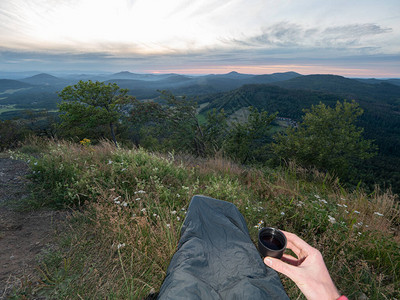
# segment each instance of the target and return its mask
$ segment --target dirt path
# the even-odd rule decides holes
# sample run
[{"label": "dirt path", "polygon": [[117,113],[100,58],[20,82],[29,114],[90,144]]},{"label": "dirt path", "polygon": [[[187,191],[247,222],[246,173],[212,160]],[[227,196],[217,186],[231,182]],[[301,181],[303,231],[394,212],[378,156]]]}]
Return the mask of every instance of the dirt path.
[{"label": "dirt path", "polygon": [[34,282],[35,275],[35,268],[37,264],[37,256],[51,241],[56,233],[56,226],[65,215],[63,212],[47,210],[43,210],[28,212],[22,212],[16,211],[11,203],[17,202],[23,199],[29,195],[27,188],[28,181],[25,176],[29,171],[28,166],[23,162],[10,159],[3,155],[0,159],[0,299],[4,299],[10,292],[14,288],[20,286],[22,280],[29,280]]}]

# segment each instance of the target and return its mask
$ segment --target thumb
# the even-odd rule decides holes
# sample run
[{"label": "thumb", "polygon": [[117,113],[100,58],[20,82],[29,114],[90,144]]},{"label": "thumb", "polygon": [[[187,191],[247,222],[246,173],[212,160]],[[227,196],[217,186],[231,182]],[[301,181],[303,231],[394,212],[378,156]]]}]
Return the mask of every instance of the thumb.
[{"label": "thumb", "polygon": [[282,261],[282,260],[270,257],[265,257],[264,259],[264,263],[268,266],[276,271],[285,275],[292,279],[294,274],[296,271],[296,267]]}]

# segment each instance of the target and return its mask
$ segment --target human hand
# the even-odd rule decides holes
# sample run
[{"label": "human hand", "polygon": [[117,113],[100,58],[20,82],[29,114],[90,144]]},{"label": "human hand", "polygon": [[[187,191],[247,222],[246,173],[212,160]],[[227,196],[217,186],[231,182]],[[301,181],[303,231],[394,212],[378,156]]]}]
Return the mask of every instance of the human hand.
[{"label": "human hand", "polygon": [[320,251],[312,247],[296,235],[295,234],[283,231],[287,239],[287,248],[292,250],[297,256],[297,258],[287,254],[284,254],[281,260],[270,257],[265,257],[264,262],[266,265],[279,272],[287,276],[294,281],[308,300],[319,299],[317,300],[324,299],[328,300],[338,299],[340,296],[331,278],[327,269]]}]

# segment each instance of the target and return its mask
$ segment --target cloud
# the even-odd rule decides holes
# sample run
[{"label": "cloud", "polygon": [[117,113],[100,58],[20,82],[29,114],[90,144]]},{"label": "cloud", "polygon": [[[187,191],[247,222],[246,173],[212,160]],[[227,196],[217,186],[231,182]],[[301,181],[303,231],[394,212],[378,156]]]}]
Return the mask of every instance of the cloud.
[{"label": "cloud", "polygon": [[277,49],[286,48],[299,50],[316,49],[342,48],[342,50],[357,48],[366,51],[377,50],[380,46],[372,40],[363,41],[366,38],[386,34],[392,32],[392,28],[385,28],[378,25],[369,23],[361,24],[353,24],[342,26],[334,26],[322,28],[320,27],[306,27],[299,24],[286,22],[280,22],[262,28],[260,34],[247,37],[239,38],[225,39],[224,41],[232,46],[261,48],[268,49]]}]

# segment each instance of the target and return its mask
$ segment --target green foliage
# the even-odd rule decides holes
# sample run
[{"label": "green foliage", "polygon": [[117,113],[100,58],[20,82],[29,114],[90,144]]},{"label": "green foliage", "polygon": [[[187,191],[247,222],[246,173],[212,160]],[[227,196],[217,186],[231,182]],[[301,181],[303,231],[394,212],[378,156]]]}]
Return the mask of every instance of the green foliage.
[{"label": "green foliage", "polygon": [[325,171],[336,174],[342,179],[348,179],[352,174],[352,167],[356,166],[360,160],[364,160],[372,157],[375,153],[376,148],[370,140],[365,140],[362,136],[364,130],[355,125],[357,118],[364,112],[354,101],[350,103],[346,102],[340,103],[338,101],[335,108],[331,108],[321,103],[315,106],[312,106],[311,110],[306,110],[301,123],[295,128],[291,127],[287,129],[285,133],[276,135],[276,142],[272,146],[274,152],[281,158],[287,160],[294,160],[300,164],[308,167],[313,166]]},{"label": "green foliage", "polygon": [[233,123],[233,126],[228,135],[225,147],[226,152],[228,156],[241,163],[245,163],[257,161],[260,162],[265,162],[269,156],[268,146],[270,141],[270,136],[271,122],[275,119],[277,114],[273,114],[269,115],[268,112],[264,111],[259,112],[257,109],[250,107],[250,114],[246,123]]},{"label": "green foliage", "polygon": [[123,116],[124,105],[134,102],[134,97],[127,95],[128,90],[120,89],[117,84],[113,83],[106,84],[102,82],[94,82],[90,81],[80,81],[75,85],[66,87],[59,93],[59,97],[64,101],[59,105],[59,109],[62,113],[60,116],[62,120],[61,129],[65,136],[76,137],[80,140],[86,137],[95,139],[111,137],[116,146],[117,144],[116,135],[114,127],[119,125],[117,124]]},{"label": "green foliage", "polygon": [[14,148],[25,139],[25,138],[31,131],[24,126],[20,121],[14,121],[7,120],[5,121],[0,121],[0,151],[5,151],[3,150]]}]

